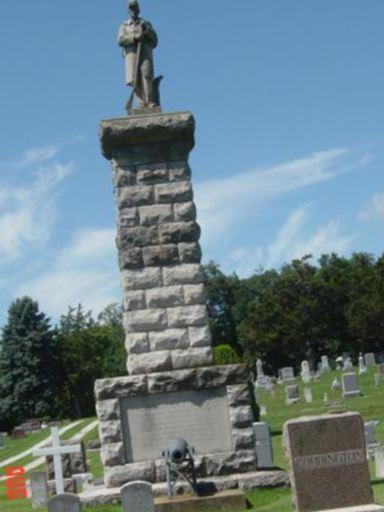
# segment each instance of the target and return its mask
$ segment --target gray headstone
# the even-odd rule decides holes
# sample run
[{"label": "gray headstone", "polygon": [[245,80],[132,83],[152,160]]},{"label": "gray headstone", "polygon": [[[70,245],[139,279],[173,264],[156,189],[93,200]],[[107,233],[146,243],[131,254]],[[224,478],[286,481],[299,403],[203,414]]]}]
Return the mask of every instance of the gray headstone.
[{"label": "gray headstone", "polygon": [[328,357],[327,355],[323,355],[321,358],[321,365],[322,371],[326,371],[330,370],[329,362]]},{"label": "gray headstone", "polygon": [[4,444],[4,437],[3,433],[0,433],[0,449],[3,449],[5,447]]},{"label": "gray headstone", "polygon": [[[338,509],[346,510],[350,507],[373,504],[373,495],[370,485],[370,478],[368,464],[366,458],[362,416],[356,413],[346,413],[307,417],[290,420],[285,424],[283,438],[286,455],[289,461],[289,470],[296,512],[311,512]],[[360,507],[355,510],[365,510]]]},{"label": "gray headstone", "polygon": [[360,396],[361,394],[357,376],[355,373],[347,373],[342,375],[343,381],[343,397],[346,398]]},{"label": "gray headstone", "polygon": [[155,512],[152,487],[150,483],[139,481],[131,482],[125,485],[121,489],[121,495],[123,512]]},{"label": "gray headstone", "polygon": [[313,401],[313,397],[311,388],[307,387],[305,388],[304,389],[304,398],[306,403],[312,403]]},{"label": "gray headstone", "polygon": [[380,446],[375,448],[374,456],[375,458],[376,474],[377,478],[382,479],[384,479],[384,446]]},{"label": "gray headstone", "polygon": [[257,458],[257,468],[269,468],[273,467],[273,454],[271,441],[270,430],[267,424],[263,422],[253,423],[253,427],[255,438],[255,446]]},{"label": "gray headstone", "polygon": [[62,494],[55,496],[49,500],[48,505],[48,512],[81,512],[81,507],[80,500],[77,495],[69,494]]},{"label": "gray headstone", "polygon": [[279,375],[281,379],[285,382],[287,382],[294,381],[295,379],[294,373],[294,369],[291,367],[286,367],[279,370]]},{"label": "gray headstone", "polygon": [[378,373],[382,376],[384,376],[384,364],[379,364],[378,369]]},{"label": "gray headstone", "polygon": [[366,353],[365,356],[365,361],[367,366],[371,366],[376,364],[376,357],[374,353]]},{"label": "gray headstone", "polygon": [[358,363],[359,367],[359,374],[363,374],[366,373],[367,369],[367,368],[364,356],[360,354]]},{"label": "gray headstone", "polygon": [[293,404],[301,400],[300,399],[299,389],[297,385],[288,385],[290,386],[286,386],[285,390],[286,400],[286,404],[289,405]]},{"label": "gray headstone", "polygon": [[343,370],[345,371],[349,371],[353,369],[353,363],[351,357],[348,356],[344,361]]},{"label": "gray headstone", "polygon": [[309,363],[307,360],[303,360],[301,364],[301,378],[303,383],[306,384],[310,382],[311,380],[311,374],[310,370]]},{"label": "gray headstone", "polygon": [[33,508],[41,508],[46,506],[48,501],[48,488],[47,483],[46,476],[45,472],[39,472],[32,472],[30,475],[31,502]]}]

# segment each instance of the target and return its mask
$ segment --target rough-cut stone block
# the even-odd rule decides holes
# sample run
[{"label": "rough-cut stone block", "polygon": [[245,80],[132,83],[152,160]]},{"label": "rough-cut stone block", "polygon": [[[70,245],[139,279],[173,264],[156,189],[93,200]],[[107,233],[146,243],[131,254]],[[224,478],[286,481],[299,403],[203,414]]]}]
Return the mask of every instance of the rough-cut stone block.
[{"label": "rough-cut stone block", "polygon": [[162,164],[141,165],[137,166],[137,181],[140,183],[144,183],[148,184],[165,182],[168,181],[168,170],[166,164],[162,163]]},{"label": "rough-cut stone block", "polygon": [[173,206],[174,214],[174,218],[176,222],[185,221],[187,222],[196,220],[197,213],[196,212],[196,205],[192,202],[183,202],[181,203],[175,203]]},{"label": "rough-cut stone block", "polygon": [[148,307],[153,308],[163,308],[179,306],[184,305],[183,287],[180,285],[177,286],[154,288],[146,291],[146,298]]},{"label": "rough-cut stone block", "polygon": [[136,184],[136,174],[134,166],[124,166],[124,167],[120,165],[113,161],[112,165],[113,173],[113,177],[114,187],[117,188],[131,186]]},{"label": "rough-cut stone block", "polygon": [[230,420],[233,427],[238,428],[252,427],[252,424],[254,420],[254,417],[252,409],[250,405],[240,405],[235,407],[230,407]]},{"label": "rough-cut stone block", "polygon": [[182,243],[178,244],[179,256],[180,263],[201,263],[202,253],[201,248],[199,243],[195,242],[196,243]]},{"label": "rough-cut stone block", "polygon": [[117,220],[118,228],[123,227],[134,227],[138,225],[139,223],[139,212],[138,208],[133,207],[135,208],[123,208],[119,211]]},{"label": "rough-cut stone block", "polygon": [[205,303],[205,299],[204,284],[198,284],[196,285],[187,285],[183,286],[184,294],[184,300],[186,305],[201,305]]},{"label": "rough-cut stone block", "polygon": [[146,307],[145,292],[142,290],[139,290],[135,291],[129,291],[125,292],[123,300],[124,300],[124,306],[125,310],[130,310],[145,309]]},{"label": "rough-cut stone block", "polygon": [[169,165],[169,177],[170,181],[189,181],[191,178],[191,170],[189,164],[185,160],[181,162],[171,162]]},{"label": "rough-cut stone block", "polygon": [[146,266],[155,266],[174,265],[179,263],[179,254],[177,245],[171,244],[166,245],[156,245],[148,247],[144,247],[143,252],[143,261]]},{"label": "rough-cut stone block", "polygon": [[118,208],[129,208],[137,206],[142,206],[152,204],[154,201],[154,190],[153,186],[139,185],[137,186],[128,187],[120,188],[116,189],[116,202]]},{"label": "rough-cut stone block", "polygon": [[163,273],[164,286],[170,286],[180,284],[196,284],[203,283],[205,279],[203,271],[201,265],[193,264],[185,264],[172,267],[164,268]]},{"label": "rough-cut stone block", "polygon": [[252,450],[255,445],[255,441],[253,428],[246,427],[248,428],[232,429],[233,446],[235,450]]},{"label": "rough-cut stone block", "polygon": [[168,204],[157,204],[150,206],[144,206],[139,208],[140,222],[142,226],[146,226],[157,225],[162,223],[166,223],[173,222],[174,217],[173,212],[172,205]]},{"label": "rough-cut stone block", "polygon": [[115,399],[105,400],[96,402],[96,410],[98,418],[100,422],[115,420],[120,419],[120,409],[119,400]]},{"label": "rough-cut stone block", "polygon": [[108,421],[99,421],[99,434],[100,440],[103,445],[111,443],[118,443],[123,441],[122,434],[122,428],[120,419],[116,420]]},{"label": "rough-cut stone block", "polygon": [[150,482],[155,482],[156,474],[155,462],[142,462],[140,463],[126,464],[124,465],[105,468],[105,483],[107,487],[120,487],[128,482],[140,480]]},{"label": "rough-cut stone block", "polygon": [[193,196],[192,185],[188,180],[183,182],[179,182],[163,184],[156,185],[154,186],[155,194],[155,201],[158,203],[175,203],[191,201],[193,200]]},{"label": "rough-cut stone block", "polygon": [[186,391],[196,387],[196,378],[194,369],[185,369],[169,372],[155,373],[148,375],[148,394],[167,393],[178,391]]},{"label": "rough-cut stone block", "polygon": [[168,322],[168,326],[172,328],[206,325],[208,321],[207,310],[205,305],[198,305],[196,306],[189,306],[169,308],[167,310]]},{"label": "rough-cut stone block", "polygon": [[230,407],[235,407],[241,405],[249,405],[250,401],[250,393],[248,384],[242,384],[236,385],[227,386],[227,393],[228,403]]},{"label": "rough-cut stone block", "polygon": [[170,351],[159,351],[143,354],[131,354],[128,356],[127,367],[129,374],[136,375],[155,372],[168,371],[172,369],[172,360]]},{"label": "rough-cut stone block", "polygon": [[[192,114],[188,112],[178,112],[176,113],[169,113],[147,116],[132,116],[103,120],[100,127],[100,137],[103,154],[109,159],[113,158],[120,159],[119,153],[126,153],[128,148],[138,145],[145,145],[149,144],[153,146],[157,143],[165,144],[169,143],[173,145],[181,145],[185,146],[184,152],[186,156],[170,159],[174,161],[186,160],[187,155],[194,145],[194,135],[195,123]],[[164,162],[164,159],[159,159],[158,162]],[[145,152],[142,157],[145,158]]]},{"label": "rough-cut stone block", "polygon": [[[144,262],[142,249],[133,247],[125,247],[119,249],[119,264],[120,270],[125,270],[138,269],[144,267]],[[117,241],[117,245],[119,246],[119,241]]]},{"label": "rough-cut stone block", "polygon": [[125,246],[136,248],[141,247],[145,247],[149,245],[157,245],[159,240],[158,231],[158,226],[152,226],[148,227],[138,226],[139,227],[127,228],[120,228],[118,236],[117,241],[119,248],[125,250]]},{"label": "rough-cut stone block", "polygon": [[[163,286],[162,285],[162,268],[152,267],[140,270],[126,270],[121,273],[122,287],[124,292],[131,290],[140,290]],[[170,283],[173,284],[179,284],[177,283]]]},{"label": "rough-cut stone block", "polygon": [[237,364],[233,365],[212,366],[196,369],[196,379],[198,388],[208,388],[247,383],[249,379],[249,372],[247,366],[242,364]]},{"label": "rough-cut stone block", "polygon": [[194,348],[200,347],[211,346],[211,333],[208,325],[201,327],[189,327],[189,336],[190,346]]},{"label": "rough-cut stone block", "polygon": [[136,354],[145,353],[150,351],[150,347],[148,339],[148,333],[127,333],[125,340],[125,346],[128,353]]},{"label": "rough-cut stone block", "polygon": [[188,333],[187,329],[169,329],[159,332],[155,332],[149,333],[149,340],[151,352],[152,351],[170,350],[177,349],[184,349],[188,348],[189,344]]},{"label": "rough-cut stone block", "polygon": [[176,223],[164,224],[159,226],[159,242],[162,244],[178,244],[183,242],[188,243],[195,242],[199,240],[201,231],[199,225],[195,222],[174,222]]},{"label": "rough-cut stone block", "polygon": [[101,447],[100,453],[100,457],[102,462],[104,466],[113,466],[120,465],[125,463],[125,454],[123,441],[119,443],[114,443],[106,444]]},{"label": "rough-cut stone block", "polygon": [[223,475],[234,473],[243,473],[256,470],[256,459],[254,450],[238,450],[237,452],[210,454],[205,456],[206,473],[208,476]]},{"label": "rough-cut stone block", "polygon": [[100,379],[95,382],[95,394],[97,400],[104,400],[120,398],[121,397],[134,396],[138,394],[145,394],[147,390],[147,376],[143,374],[138,376],[130,376],[105,379]]},{"label": "rough-cut stone block", "polygon": [[148,309],[146,310],[141,310],[133,311],[125,313],[124,317],[124,321],[125,327],[127,333],[132,332],[147,332],[151,331],[162,330],[167,327],[167,313],[165,309]]},{"label": "rough-cut stone block", "polygon": [[172,358],[172,365],[174,369],[193,368],[205,366],[212,364],[213,358],[212,349],[209,347],[205,347],[201,348],[197,348],[185,350],[174,350],[171,352]]}]

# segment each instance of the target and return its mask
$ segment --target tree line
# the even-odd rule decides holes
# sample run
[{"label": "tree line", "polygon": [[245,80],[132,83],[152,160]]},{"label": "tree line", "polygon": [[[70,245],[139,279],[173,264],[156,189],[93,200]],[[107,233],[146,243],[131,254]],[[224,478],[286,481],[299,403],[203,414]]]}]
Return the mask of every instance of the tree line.
[{"label": "tree line", "polygon": [[[384,255],[377,258],[363,252],[346,259],[335,254],[321,256],[317,264],[313,264],[308,256],[285,265],[279,270],[258,270],[248,279],[241,279],[236,274],[226,275],[216,263],[210,263],[205,268],[207,283],[207,302],[217,365],[243,361],[253,365],[257,357],[262,358],[268,371],[275,372],[282,366],[291,365],[298,368],[301,360],[318,361],[323,353],[335,358],[345,352],[355,357],[360,352],[384,352]],[[7,321],[2,330],[0,342],[0,430],[9,430],[26,419],[35,417],[60,418],[91,416],[95,414],[93,388],[95,379],[126,375],[126,357],[124,345],[123,312],[121,306],[112,304],[96,317],[82,307],[69,308],[55,327],[31,297],[24,297],[14,301],[9,307]]]}]

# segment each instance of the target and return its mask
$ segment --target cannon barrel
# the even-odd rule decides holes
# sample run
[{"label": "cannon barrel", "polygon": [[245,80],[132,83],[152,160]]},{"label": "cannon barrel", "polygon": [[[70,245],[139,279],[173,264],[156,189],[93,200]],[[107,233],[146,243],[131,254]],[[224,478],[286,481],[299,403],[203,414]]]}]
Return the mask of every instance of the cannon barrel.
[{"label": "cannon barrel", "polygon": [[179,464],[183,462],[187,457],[189,453],[189,446],[187,442],[183,439],[179,438],[174,438],[170,443],[167,452],[168,456],[173,463]]}]

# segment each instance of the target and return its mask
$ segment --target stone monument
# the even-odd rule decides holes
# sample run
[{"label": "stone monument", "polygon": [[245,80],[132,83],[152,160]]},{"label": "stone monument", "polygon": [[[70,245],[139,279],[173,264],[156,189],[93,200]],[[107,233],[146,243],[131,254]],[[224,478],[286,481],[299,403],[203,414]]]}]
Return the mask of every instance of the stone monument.
[{"label": "stone monument", "polygon": [[[243,365],[214,366],[210,332],[204,294],[204,276],[201,264],[200,229],[197,223],[188,157],[194,146],[195,120],[190,112],[161,113],[147,100],[127,116],[102,121],[100,133],[102,152],[112,165],[117,217],[117,244],[124,306],[128,376],[99,380],[95,385],[101,445],[101,456],[105,471],[106,487],[118,487],[135,480],[154,482],[165,481],[165,465],[161,455],[173,437],[181,437],[195,447],[198,475],[205,476],[247,472],[255,469],[254,435],[252,425],[254,418],[248,368]],[[132,51],[138,53],[141,38],[132,40]]]}]

